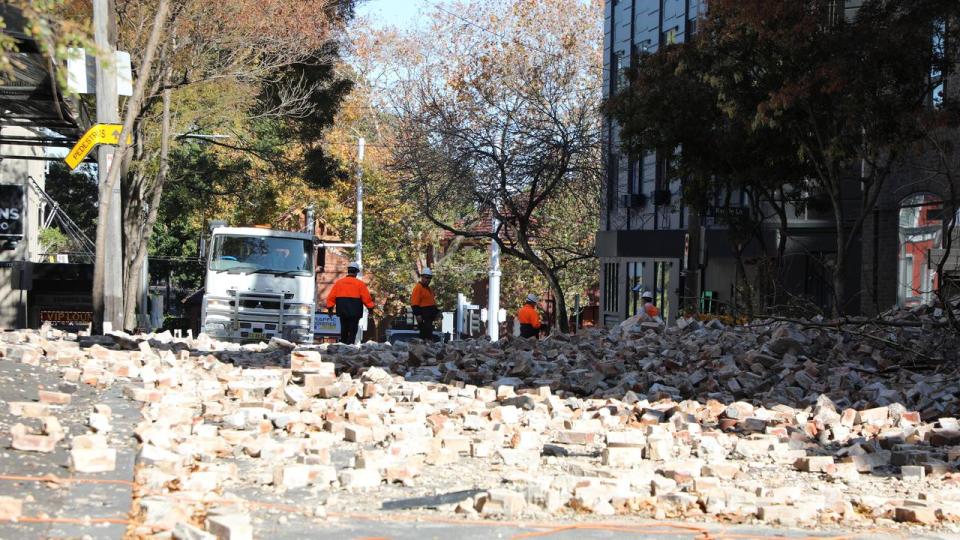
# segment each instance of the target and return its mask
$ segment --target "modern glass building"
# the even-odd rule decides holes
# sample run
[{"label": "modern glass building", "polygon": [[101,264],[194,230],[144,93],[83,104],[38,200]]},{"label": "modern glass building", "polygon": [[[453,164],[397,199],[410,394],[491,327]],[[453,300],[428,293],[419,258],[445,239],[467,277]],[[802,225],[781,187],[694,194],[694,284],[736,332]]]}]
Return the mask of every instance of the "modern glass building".
[{"label": "modern glass building", "polygon": [[[746,247],[743,258],[747,264],[739,264],[722,213],[737,213],[749,203],[743,193],[731,193],[732,207],[721,209],[721,200],[703,216],[693,216],[683,202],[681,179],[668,177],[667,156],[654,154],[628,155],[621,148],[617,124],[609,119],[605,123],[606,178],[597,247],[600,264],[600,324],[610,326],[638,313],[640,290],[650,290],[665,317],[672,320],[688,301],[698,303],[700,310],[719,313],[737,310],[739,275],[763,272],[763,254],[756,245]],[[865,220],[848,263],[844,302],[846,313],[876,313],[897,304],[910,306],[930,297],[928,289],[939,280],[929,269],[945,231],[936,231],[950,191],[944,177],[918,179],[918,168],[897,172],[888,182],[875,212]],[[707,7],[706,0],[606,0],[605,9],[603,97],[611,96],[627,82],[624,73],[634,56],[674,43],[681,43],[693,36]],[[785,263],[778,280],[788,293],[829,312],[834,302],[829,265],[835,252],[834,227],[830,211],[808,208],[790,217]],[[925,208],[912,211],[926,215],[924,244],[919,245],[912,231],[900,231],[901,210],[923,200]],[[836,0],[837,17],[852,17],[864,0]],[[959,85],[941,79],[930,104],[936,107],[941,94],[956,95]],[[854,174],[844,196],[856,202],[860,195],[860,186]],[[778,227],[762,225],[762,234],[775,246]]]}]

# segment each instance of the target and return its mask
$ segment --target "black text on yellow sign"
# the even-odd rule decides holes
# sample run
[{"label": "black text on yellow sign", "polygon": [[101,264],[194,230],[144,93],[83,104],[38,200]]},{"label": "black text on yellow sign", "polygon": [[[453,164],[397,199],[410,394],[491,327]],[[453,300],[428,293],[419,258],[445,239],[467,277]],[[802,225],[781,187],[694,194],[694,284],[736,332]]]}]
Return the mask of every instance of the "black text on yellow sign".
[{"label": "black text on yellow sign", "polygon": [[[119,139],[122,128],[122,124],[96,124],[87,131],[74,146],[65,158],[65,160],[71,170],[75,169],[86,157],[97,144],[108,144],[115,145],[119,143]],[[132,138],[128,136],[128,144]]]}]

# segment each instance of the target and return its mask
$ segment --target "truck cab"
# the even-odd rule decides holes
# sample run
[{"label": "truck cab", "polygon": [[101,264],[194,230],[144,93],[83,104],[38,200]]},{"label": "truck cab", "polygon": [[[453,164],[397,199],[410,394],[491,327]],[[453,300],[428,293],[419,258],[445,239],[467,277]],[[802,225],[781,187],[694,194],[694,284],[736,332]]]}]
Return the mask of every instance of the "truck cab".
[{"label": "truck cab", "polygon": [[291,232],[264,228],[215,226],[212,230],[206,257],[205,291],[202,308],[202,331],[213,338],[244,343],[261,341],[276,337],[299,343],[311,343],[313,339],[313,325],[316,297],[315,259],[316,251],[313,235],[305,232]]}]

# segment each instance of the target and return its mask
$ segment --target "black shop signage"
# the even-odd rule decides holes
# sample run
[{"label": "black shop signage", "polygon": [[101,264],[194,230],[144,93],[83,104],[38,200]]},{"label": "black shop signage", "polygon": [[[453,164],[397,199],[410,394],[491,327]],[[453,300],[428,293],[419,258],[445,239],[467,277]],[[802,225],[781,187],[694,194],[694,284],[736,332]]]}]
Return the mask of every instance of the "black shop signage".
[{"label": "black shop signage", "polygon": [[22,186],[18,185],[0,185],[0,237],[22,237],[23,233],[24,207],[24,191]]}]

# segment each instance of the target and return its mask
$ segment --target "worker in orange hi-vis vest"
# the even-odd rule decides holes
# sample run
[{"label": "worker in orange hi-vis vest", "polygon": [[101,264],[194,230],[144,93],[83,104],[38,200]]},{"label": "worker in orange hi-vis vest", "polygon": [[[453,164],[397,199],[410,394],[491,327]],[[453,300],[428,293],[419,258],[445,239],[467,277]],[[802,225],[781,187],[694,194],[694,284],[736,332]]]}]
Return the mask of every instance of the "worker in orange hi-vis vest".
[{"label": "worker in orange hi-vis vest", "polygon": [[336,281],[328,295],[326,305],[328,314],[332,312],[335,306],[341,325],[341,333],[340,342],[346,344],[354,344],[356,340],[359,322],[363,315],[363,306],[373,310],[374,303],[367,285],[357,277],[360,269],[359,264],[352,261],[348,266],[348,275]]},{"label": "worker in orange hi-vis vest", "polygon": [[536,308],[538,298],[533,294],[528,294],[524,306],[520,308],[517,315],[517,319],[520,325],[520,335],[525,338],[536,337],[539,335],[541,325],[539,313]]},{"label": "worker in orange hi-vis vest", "polygon": [[413,313],[416,319],[420,338],[426,341],[434,341],[433,329],[434,321],[438,313],[434,291],[429,287],[433,277],[433,273],[429,267],[425,267],[421,272],[420,277],[420,281],[414,286],[410,302]]},{"label": "worker in orange hi-vis vest", "polygon": [[652,319],[658,318],[661,312],[653,302],[654,294],[648,290],[644,290],[641,294],[642,304],[643,310],[646,315]]}]

